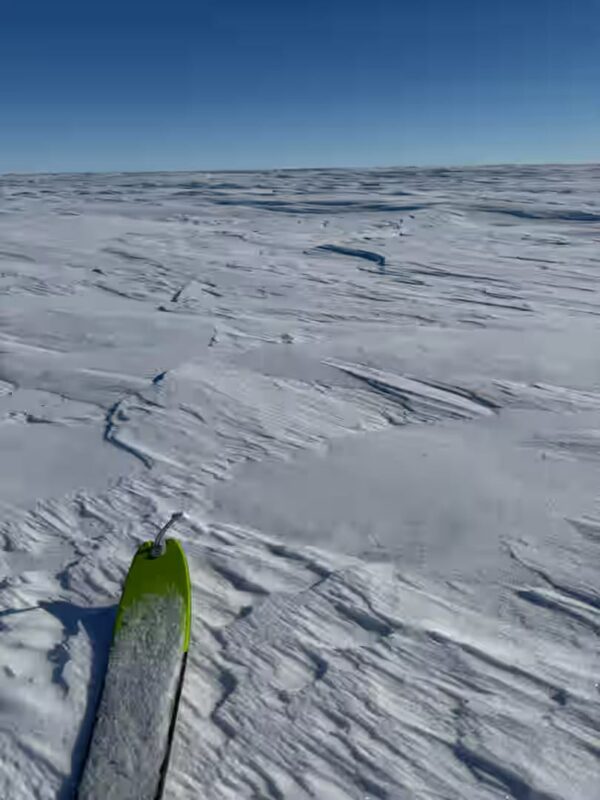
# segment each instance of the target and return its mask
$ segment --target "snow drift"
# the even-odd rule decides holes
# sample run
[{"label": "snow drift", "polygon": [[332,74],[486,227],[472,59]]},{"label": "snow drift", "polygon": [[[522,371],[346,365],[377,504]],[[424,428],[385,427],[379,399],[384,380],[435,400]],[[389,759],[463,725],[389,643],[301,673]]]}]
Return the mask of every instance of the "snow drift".
[{"label": "snow drift", "polygon": [[115,607],[132,553],[174,509],[187,513],[178,531],[188,554],[194,591],[192,643],[165,796],[179,799],[394,800],[593,800],[598,797],[600,474],[600,363],[597,352],[599,303],[600,168],[548,166],[434,170],[317,170],[263,173],[17,176],[0,178],[0,503],[2,507],[0,682],[0,795],[15,800],[69,798],[80,775],[105,668]]}]

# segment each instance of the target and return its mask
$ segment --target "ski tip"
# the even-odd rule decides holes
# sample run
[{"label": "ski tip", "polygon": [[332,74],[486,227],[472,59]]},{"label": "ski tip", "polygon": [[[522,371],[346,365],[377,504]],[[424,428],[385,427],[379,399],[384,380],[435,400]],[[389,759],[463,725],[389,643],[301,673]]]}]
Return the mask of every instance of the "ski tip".
[{"label": "ski tip", "polygon": [[187,559],[180,541],[170,538],[165,541],[164,551],[157,557],[153,555],[154,542],[148,541],[139,546],[127,575],[115,623],[115,636],[120,632],[125,612],[135,604],[151,602],[151,597],[163,597],[167,595],[178,595],[182,602],[182,651],[187,652],[189,648],[191,625],[191,583]]}]

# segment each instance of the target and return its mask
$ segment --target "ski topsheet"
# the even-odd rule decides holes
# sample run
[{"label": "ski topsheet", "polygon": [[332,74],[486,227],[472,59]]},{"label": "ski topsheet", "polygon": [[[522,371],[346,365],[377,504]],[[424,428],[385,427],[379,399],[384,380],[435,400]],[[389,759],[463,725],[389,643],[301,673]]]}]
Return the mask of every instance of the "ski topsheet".
[{"label": "ski topsheet", "polygon": [[159,556],[150,541],[139,547],[127,576],[117,614],[106,677],[86,763],[78,793],[79,800],[155,800],[162,795],[189,644],[191,616],[191,587],[186,557],[178,541],[169,538]]}]

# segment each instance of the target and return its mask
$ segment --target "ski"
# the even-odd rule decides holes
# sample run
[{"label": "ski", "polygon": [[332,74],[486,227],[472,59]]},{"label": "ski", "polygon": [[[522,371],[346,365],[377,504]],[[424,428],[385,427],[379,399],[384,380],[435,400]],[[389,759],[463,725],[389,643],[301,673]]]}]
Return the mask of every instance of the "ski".
[{"label": "ski", "polygon": [[189,647],[191,616],[191,588],[187,561],[180,543],[174,539],[164,539],[166,531],[182,514],[174,514],[153,541],[143,543],[137,550],[126,578],[116,617],[107,671],[86,761],[77,796],[81,800],[159,800],[164,788]]}]

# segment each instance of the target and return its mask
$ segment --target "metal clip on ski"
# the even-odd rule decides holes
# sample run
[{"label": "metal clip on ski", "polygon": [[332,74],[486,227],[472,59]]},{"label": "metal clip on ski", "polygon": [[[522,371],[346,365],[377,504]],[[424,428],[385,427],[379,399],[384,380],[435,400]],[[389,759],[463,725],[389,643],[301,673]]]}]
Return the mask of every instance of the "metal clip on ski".
[{"label": "metal clip on ski", "polygon": [[150,558],[157,558],[164,554],[165,549],[164,538],[169,528],[177,521],[183,517],[183,512],[175,512],[163,527],[158,532],[153,543],[150,553]]}]

